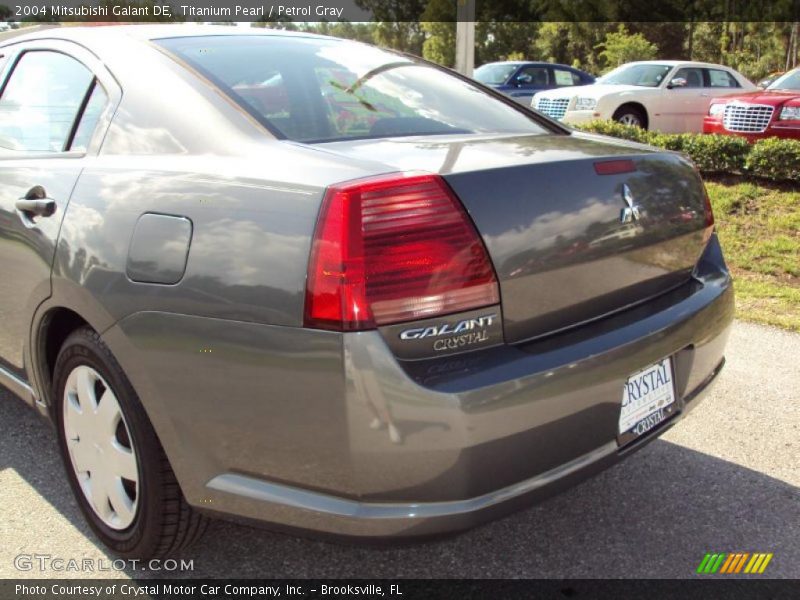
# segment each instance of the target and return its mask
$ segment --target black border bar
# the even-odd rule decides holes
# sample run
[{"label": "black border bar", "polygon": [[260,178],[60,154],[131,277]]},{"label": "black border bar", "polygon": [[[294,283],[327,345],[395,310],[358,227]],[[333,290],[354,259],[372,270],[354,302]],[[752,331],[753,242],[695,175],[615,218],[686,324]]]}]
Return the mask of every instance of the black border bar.
[{"label": "black border bar", "polygon": [[213,22],[218,21],[317,22],[321,21],[380,22],[456,22],[465,11],[457,11],[457,3],[475,1],[475,20],[482,22],[793,22],[800,21],[800,0],[644,0],[275,0],[0,0],[11,11],[4,20],[58,22],[80,21],[95,22],[116,21],[137,22],[192,21]]},{"label": "black border bar", "polygon": [[[352,597],[368,600],[417,600],[499,598],[504,600],[533,599],[619,600],[629,598],[645,598],[649,600],[720,599],[735,600],[796,598],[800,580],[777,580],[743,577],[710,576],[703,578],[676,580],[436,580],[289,580],[285,579],[203,580],[182,579],[130,580],[71,579],[65,580],[0,580],[0,599],[82,600],[92,598],[107,600],[161,600],[204,599],[208,600],[301,599],[310,600]],[[263,592],[268,588],[281,593]]]}]

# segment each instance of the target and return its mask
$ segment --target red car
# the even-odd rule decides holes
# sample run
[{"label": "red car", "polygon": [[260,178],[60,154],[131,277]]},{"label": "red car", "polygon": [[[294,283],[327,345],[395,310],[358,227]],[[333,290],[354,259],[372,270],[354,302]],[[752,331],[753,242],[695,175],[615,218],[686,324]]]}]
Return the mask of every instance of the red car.
[{"label": "red car", "polygon": [[752,141],[768,137],[775,137],[800,139],[800,68],[788,72],[777,79],[764,90],[722,97],[712,100],[707,115],[704,119],[703,132],[721,134],[742,136]]}]

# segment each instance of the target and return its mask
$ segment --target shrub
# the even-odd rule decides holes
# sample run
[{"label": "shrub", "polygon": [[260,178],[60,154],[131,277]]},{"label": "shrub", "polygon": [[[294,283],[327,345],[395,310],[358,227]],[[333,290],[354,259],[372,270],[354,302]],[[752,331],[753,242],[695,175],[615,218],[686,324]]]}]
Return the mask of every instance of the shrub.
[{"label": "shrub", "polygon": [[750,145],[745,138],[733,136],[693,134],[681,134],[685,139],[680,151],[689,157],[702,172],[744,173],[745,169],[745,161],[751,149]]},{"label": "shrub", "polygon": [[648,143],[652,133],[640,128],[621,124],[610,120],[604,121],[592,121],[583,125],[578,126],[578,128],[585,131],[614,137],[642,143]]},{"label": "shrub", "polygon": [[592,121],[577,128],[590,132],[648,144],[669,150],[681,152],[693,161],[700,171],[708,173],[723,173],[746,174],[774,181],[800,181],[800,141],[771,138],[751,144],[744,138],[735,136],[697,134],[667,134],[645,131],[639,128],[620,124],[612,121]]},{"label": "shrub", "polygon": [[651,134],[649,143],[652,145],[673,151],[683,152],[690,139],[690,136],[686,134],[663,134],[653,132]]},{"label": "shrub", "polygon": [[800,141],[794,140],[785,140],[774,138],[768,138],[757,142],[751,148],[747,156],[745,165],[747,172],[756,176],[776,180],[783,180],[800,181]]}]

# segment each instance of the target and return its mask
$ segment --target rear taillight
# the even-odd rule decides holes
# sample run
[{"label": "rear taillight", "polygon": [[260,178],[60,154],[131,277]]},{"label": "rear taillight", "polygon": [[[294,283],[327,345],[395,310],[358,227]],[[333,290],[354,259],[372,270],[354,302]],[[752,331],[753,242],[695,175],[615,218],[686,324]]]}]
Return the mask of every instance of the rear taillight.
[{"label": "rear taillight", "polygon": [[339,184],[329,188],[323,202],[313,241],[307,281],[305,326],[341,331],[363,330],[387,324],[420,319],[499,303],[499,289],[492,265],[482,241],[457,198],[440,177],[428,174],[394,174]]},{"label": "rear taillight", "polygon": [[698,182],[702,189],[704,204],[704,225],[705,223],[703,238],[704,243],[709,241],[714,231],[714,227],[715,223],[711,201],[701,175],[699,168],[692,161],[688,161],[697,175]]},{"label": "rear taillight", "polygon": [[714,231],[715,222],[710,198],[707,191],[703,185],[704,203],[705,225],[703,236],[703,244],[707,243],[711,238]]},{"label": "rear taillight", "polygon": [[713,229],[715,222],[713,213],[713,209],[711,203],[710,198],[707,191],[704,186],[704,199],[705,221],[706,228]]},{"label": "rear taillight", "polygon": [[705,225],[703,237],[703,242],[704,244],[710,240],[714,231],[715,220],[714,219],[713,210],[709,195],[701,176],[699,169],[693,164],[694,169],[697,174],[702,189],[704,201],[704,209]]}]

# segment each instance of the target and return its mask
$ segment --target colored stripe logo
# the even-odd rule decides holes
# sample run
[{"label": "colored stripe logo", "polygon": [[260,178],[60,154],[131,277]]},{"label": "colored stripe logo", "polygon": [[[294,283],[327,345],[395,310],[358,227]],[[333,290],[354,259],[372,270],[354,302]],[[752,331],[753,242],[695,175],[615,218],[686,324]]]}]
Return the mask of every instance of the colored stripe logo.
[{"label": "colored stripe logo", "polygon": [[699,574],[762,574],[766,569],[773,556],[773,553],[706,553],[698,567],[696,572]]}]

